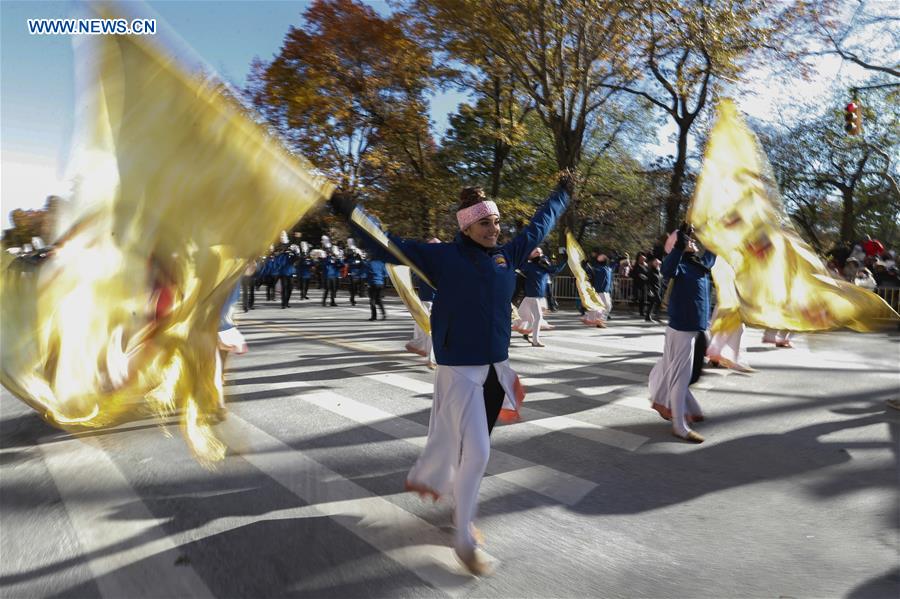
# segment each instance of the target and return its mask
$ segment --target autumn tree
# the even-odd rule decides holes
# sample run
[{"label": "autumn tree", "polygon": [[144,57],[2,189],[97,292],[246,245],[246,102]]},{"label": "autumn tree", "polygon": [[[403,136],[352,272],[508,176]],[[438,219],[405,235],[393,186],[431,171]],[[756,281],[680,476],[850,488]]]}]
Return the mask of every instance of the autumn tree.
[{"label": "autumn tree", "polygon": [[[633,81],[627,83],[611,82],[602,84],[608,89],[628,93],[645,99],[669,118],[676,128],[675,153],[664,208],[666,230],[675,230],[681,219],[688,199],[685,188],[692,130],[712,97],[726,86],[744,77],[764,55],[770,60],[776,53],[775,48],[786,58],[793,46],[787,42],[794,26],[809,18],[809,6],[802,1],[778,4],[752,0],[727,0],[723,2],[710,2],[706,0],[646,0],[635,4],[639,17],[634,23],[636,31],[632,55]],[[823,11],[827,3],[820,3]]]},{"label": "autumn tree", "polygon": [[848,136],[843,129],[843,108],[844,94],[840,93],[831,98],[823,111],[810,106],[809,116],[784,129],[769,128],[762,131],[762,139],[783,192],[787,210],[813,244],[822,250],[835,241],[846,243],[853,242],[862,234],[876,236],[889,243],[900,237],[900,226],[897,222],[900,211],[900,175],[896,162],[900,149],[900,113],[896,94],[877,88],[867,93],[862,103],[864,128],[861,136]]},{"label": "autumn tree", "polygon": [[[430,55],[407,35],[408,19],[400,13],[384,19],[370,7],[353,0],[315,0],[303,14],[302,26],[290,28],[279,53],[268,63],[258,60],[253,64],[249,90],[255,105],[277,131],[298,150],[326,172],[344,189],[365,194],[380,187],[399,159],[419,158],[428,142],[423,138],[423,122],[427,133],[426,105],[423,99],[431,66]],[[389,151],[387,141],[403,128],[400,144],[404,154],[399,158]],[[422,164],[409,164],[414,168],[422,168]],[[417,136],[423,144],[416,148]]]},{"label": "autumn tree", "polygon": [[55,233],[54,229],[58,212],[66,201],[58,196],[48,196],[43,207],[36,210],[13,209],[10,213],[10,219],[13,226],[3,231],[3,247],[20,247],[27,243],[31,243],[33,237],[39,237],[47,244],[51,243]]},{"label": "autumn tree", "polygon": [[626,69],[631,27],[629,22],[635,15],[628,2],[613,0],[417,0],[414,5],[432,27],[452,34],[453,38],[474,46],[483,46],[488,53],[501,61],[511,77],[531,100],[542,122],[552,134],[557,168],[578,167],[591,116],[606,103],[611,93],[602,86],[627,76]]}]

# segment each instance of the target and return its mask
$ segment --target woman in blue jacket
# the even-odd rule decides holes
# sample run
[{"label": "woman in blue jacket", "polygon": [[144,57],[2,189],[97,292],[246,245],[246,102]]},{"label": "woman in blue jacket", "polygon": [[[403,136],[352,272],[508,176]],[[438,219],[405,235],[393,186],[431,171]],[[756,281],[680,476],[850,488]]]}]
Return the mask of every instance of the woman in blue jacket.
[{"label": "woman in blue jacket", "polygon": [[519,269],[525,276],[525,297],[518,309],[520,317],[513,326],[514,330],[523,334],[526,340],[530,341],[533,347],[545,347],[540,341],[540,329],[543,322],[543,309],[546,305],[546,299],[550,276],[559,272],[566,266],[566,259],[553,266],[544,255],[541,248],[537,248],[529,255],[529,261]]},{"label": "woman in blue jacket", "polygon": [[676,233],[677,239],[671,252],[666,256],[662,266],[662,275],[670,279],[669,285],[671,289],[668,305],[668,325],[665,331],[665,343],[662,357],[650,373],[649,384],[652,406],[664,419],[671,420],[674,436],[695,443],[702,443],[705,439],[689,427],[689,423],[703,421],[703,415],[698,402],[691,393],[689,387],[691,380],[695,346],[698,333],[704,334],[708,327],[710,308],[710,271],[717,257],[709,250],[698,256],[698,246],[690,236],[690,226],[683,225]]},{"label": "woman in blue jacket", "polygon": [[[459,231],[452,243],[431,244],[388,236],[404,255],[418,267],[435,286],[436,292],[431,314],[433,346],[437,363],[432,409],[426,446],[407,478],[406,489],[436,498],[450,493],[453,497],[456,529],[454,548],[458,557],[473,574],[486,574],[492,569],[490,562],[477,547],[473,522],[477,507],[478,492],[490,453],[490,432],[503,406],[516,409],[525,395],[508,360],[511,314],[511,300],[515,285],[516,271],[552,229],[568,205],[574,185],[574,176],[565,173],[557,187],[523,230],[507,243],[499,244],[500,226],[499,212],[495,203],[486,199],[481,188],[464,188],[456,214]],[[355,208],[352,198],[336,193],[331,199],[335,210],[349,218]],[[397,258],[369,239],[366,233],[359,229],[372,255],[392,263],[398,263]]]},{"label": "woman in blue jacket", "polygon": [[597,321],[596,327],[605,329],[608,318],[612,308],[613,275],[607,255],[602,253],[597,255],[593,264],[585,264],[587,270],[590,275],[592,284],[603,306],[599,314],[591,314],[590,322]]}]

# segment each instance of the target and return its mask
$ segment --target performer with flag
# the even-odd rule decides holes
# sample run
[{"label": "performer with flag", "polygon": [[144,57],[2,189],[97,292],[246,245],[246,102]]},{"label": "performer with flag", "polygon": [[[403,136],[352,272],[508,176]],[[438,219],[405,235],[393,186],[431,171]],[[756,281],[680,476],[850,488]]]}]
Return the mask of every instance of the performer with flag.
[{"label": "performer with flag", "polygon": [[540,330],[544,324],[543,309],[546,305],[546,296],[550,275],[560,272],[566,265],[566,259],[554,266],[544,255],[542,250],[539,246],[531,254],[527,263],[519,269],[525,276],[525,297],[519,307],[520,319],[513,324],[513,329],[524,335],[525,339],[531,343],[533,347],[544,347],[540,340]]},{"label": "performer with flag", "polygon": [[717,257],[709,250],[698,256],[699,249],[695,240],[691,238],[691,227],[684,223],[676,233],[677,239],[672,250],[663,261],[662,274],[669,278],[671,290],[668,305],[669,322],[665,332],[665,343],[662,357],[650,372],[649,384],[652,406],[665,419],[672,421],[673,433],[676,437],[696,443],[702,443],[705,439],[689,427],[689,423],[703,420],[702,410],[690,391],[695,345],[699,333],[705,333],[708,325],[710,300],[710,270]]},{"label": "performer with flag", "polygon": [[[179,416],[182,431],[196,457],[205,465],[225,458],[226,448],[209,424],[221,406],[222,390],[217,330],[224,304],[239,284],[248,262],[263,253],[271,240],[330,195],[333,188],[311,165],[285,148],[274,135],[248,118],[247,111],[210,72],[185,71],[158,43],[157,36],[122,35],[85,37],[75,48],[79,96],[71,168],[80,182],[72,199],[57,215],[52,254],[26,279],[5,268],[0,288],[3,330],[0,382],[49,422],[72,431],[103,427],[149,413]],[[104,19],[118,17],[113,4],[95,2],[85,7]]]},{"label": "performer with flag", "polygon": [[478,549],[472,523],[476,512],[479,487],[490,455],[490,433],[504,405],[516,411],[525,395],[508,361],[510,302],[515,283],[515,271],[548,234],[569,203],[575,185],[574,176],[565,172],[543,206],[537,211],[528,226],[509,242],[499,245],[500,217],[496,204],[486,199],[481,187],[463,188],[456,216],[460,231],[453,243],[431,244],[398,238],[376,229],[348,195],[332,195],[333,207],[359,227],[370,250],[370,255],[392,263],[405,262],[430,280],[437,291],[431,316],[436,360],[435,389],[426,447],[407,477],[406,489],[436,498],[451,494],[455,503],[454,517],[456,528],[454,547],[457,556],[473,575],[489,574],[493,566],[483,552]]},{"label": "performer with flag", "polygon": [[605,328],[607,322],[612,308],[612,294],[613,278],[612,269],[606,254],[601,253],[597,255],[593,264],[589,263],[585,265],[592,274],[591,279],[593,286],[603,306],[603,309],[601,321],[596,324],[597,328]]}]

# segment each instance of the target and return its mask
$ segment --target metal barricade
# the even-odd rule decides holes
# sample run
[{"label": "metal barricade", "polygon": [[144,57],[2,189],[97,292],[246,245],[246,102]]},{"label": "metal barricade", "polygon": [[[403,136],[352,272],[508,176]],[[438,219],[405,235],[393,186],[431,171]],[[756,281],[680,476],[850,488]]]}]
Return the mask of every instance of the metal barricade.
[{"label": "metal barricade", "polygon": [[896,311],[900,312],[900,288],[894,287],[884,287],[880,288],[877,288],[873,291],[880,296]]},{"label": "metal barricade", "polygon": [[[553,278],[553,291],[556,298],[563,300],[573,300],[578,299],[575,277],[569,275],[558,275]],[[614,276],[612,298],[614,303],[633,302],[633,279],[626,277]]]}]

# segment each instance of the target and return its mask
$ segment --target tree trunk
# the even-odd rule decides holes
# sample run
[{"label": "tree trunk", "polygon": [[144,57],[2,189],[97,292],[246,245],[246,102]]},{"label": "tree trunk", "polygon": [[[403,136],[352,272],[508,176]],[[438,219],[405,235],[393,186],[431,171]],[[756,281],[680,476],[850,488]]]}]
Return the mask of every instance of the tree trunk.
[{"label": "tree trunk", "polygon": [[680,122],[677,146],[677,152],[669,187],[669,194],[665,203],[665,228],[666,232],[674,231],[679,227],[681,219],[681,209],[684,202],[684,181],[686,166],[688,133],[689,129],[687,123]]},{"label": "tree trunk", "polygon": [[510,145],[498,140],[494,144],[493,160],[491,176],[491,183],[490,196],[494,198],[498,197],[499,193],[502,169],[510,151]]},{"label": "tree trunk", "polygon": [[849,244],[855,240],[855,218],[854,191],[852,187],[848,187],[842,190],[843,201],[841,223],[841,241],[845,244]]}]

